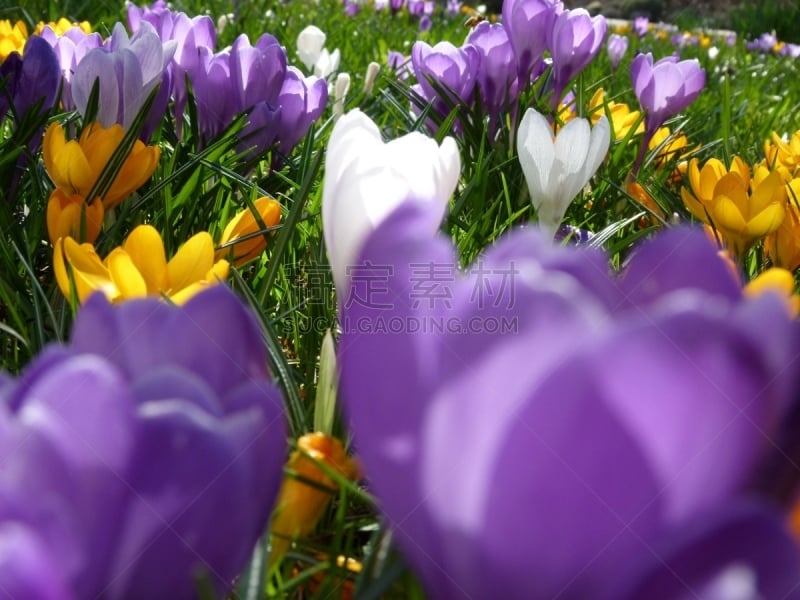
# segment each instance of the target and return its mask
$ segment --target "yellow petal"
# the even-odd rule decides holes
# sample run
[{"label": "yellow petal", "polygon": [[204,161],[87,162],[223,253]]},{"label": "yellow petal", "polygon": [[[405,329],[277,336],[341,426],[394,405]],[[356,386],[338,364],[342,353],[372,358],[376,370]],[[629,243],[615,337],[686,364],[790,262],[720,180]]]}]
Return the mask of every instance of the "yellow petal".
[{"label": "yellow petal", "polygon": [[747,284],[744,289],[744,294],[749,297],[754,297],[767,292],[777,293],[782,298],[786,301],[788,313],[793,317],[797,317],[800,306],[800,298],[795,294],[796,286],[794,278],[791,272],[782,268],[773,267],[761,273],[754,279]]},{"label": "yellow petal", "polygon": [[95,181],[97,176],[93,172],[81,146],[73,139],[64,144],[53,158],[51,177],[56,185],[69,193],[81,195],[85,198]]},{"label": "yellow petal", "polygon": [[107,211],[144,184],[153,174],[160,158],[160,149],[156,146],[147,146],[137,140],[136,144],[120,169],[104,199]]},{"label": "yellow petal", "polygon": [[113,301],[119,297],[119,293],[111,281],[107,268],[103,264],[92,245],[87,243],[79,245],[73,238],[63,238],[63,254],[65,261],[70,267],[79,300],[83,302],[93,291],[100,291]]},{"label": "yellow petal", "polygon": [[713,224],[718,228],[727,232],[738,234],[744,231],[747,224],[736,201],[723,194],[719,194],[714,198],[711,209],[711,213]]},{"label": "yellow petal", "polygon": [[[267,242],[262,234],[245,240],[237,241],[241,238],[263,232],[251,210],[248,208],[239,212],[227,225],[222,235],[220,242],[223,247],[216,251],[215,258],[229,257],[237,267],[258,256],[265,249]],[[253,208],[257,211],[264,225],[268,228],[276,226],[280,221],[281,215],[280,204],[272,198],[266,196],[256,200],[253,204]]]},{"label": "yellow petal", "polygon": [[213,240],[208,232],[200,232],[188,240],[168,263],[167,268],[170,296],[193,283],[202,280],[213,265],[214,255]]},{"label": "yellow petal", "polygon": [[756,185],[754,178],[754,189],[751,195],[750,208],[751,214],[756,214],[773,204],[779,204],[783,205],[786,201],[786,188],[779,173],[771,172]]},{"label": "yellow petal", "polygon": [[49,238],[52,242],[61,237],[70,237],[82,242],[94,243],[101,231],[104,214],[102,202],[95,202],[90,205],[86,205],[82,197],[76,194],[68,194],[57,187],[51,194],[48,203],[46,216]]},{"label": "yellow petal", "polygon": [[116,124],[109,128],[104,128],[98,121],[85,127],[80,138],[80,144],[83,149],[92,171],[96,179],[104,169],[110,158],[121,142],[124,136],[124,131],[121,125]]},{"label": "yellow petal", "polygon": [[146,296],[148,291],[147,286],[144,279],[137,269],[130,256],[121,248],[115,248],[106,259],[106,262],[112,282],[119,291],[120,295],[123,299],[142,297]]},{"label": "yellow petal", "polygon": [[693,191],[697,197],[703,201],[708,201],[713,198],[715,186],[722,176],[726,174],[726,170],[723,164],[718,159],[712,158],[707,161],[699,173],[698,181],[696,187],[693,182]]},{"label": "yellow petal", "polygon": [[124,249],[143,279],[149,294],[156,294],[161,290],[166,290],[169,286],[166,257],[162,239],[157,230],[149,225],[140,225],[129,234],[124,244]]},{"label": "yellow petal", "polygon": [[767,235],[774,232],[779,228],[785,217],[785,209],[783,203],[775,203],[765,208],[749,220],[743,234],[754,240],[762,238]]}]

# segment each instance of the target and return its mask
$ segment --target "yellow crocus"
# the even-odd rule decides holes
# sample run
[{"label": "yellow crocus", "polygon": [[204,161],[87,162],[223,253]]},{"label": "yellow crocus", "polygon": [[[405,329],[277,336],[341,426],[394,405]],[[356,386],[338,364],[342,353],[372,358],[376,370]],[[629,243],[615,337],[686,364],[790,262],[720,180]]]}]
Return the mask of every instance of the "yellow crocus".
[{"label": "yellow crocus", "polygon": [[638,135],[644,133],[644,125],[640,111],[632,111],[628,105],[624,103],[618,103],[614,101],[606,101],[603,88],[599,88],[593,95],[589,102],[588,108],[589,116],[592,124],[596,124],[606,114],[606,107],[610,118],[612,130],[615,140],[620,141],[626,139],[630,134],[631,130],[635,125],[636,127],[632,135]]},{"label": "yellow crocus", "polygon": [[764,153],[769,167],[781,171],[787,181],[797,174],[800,167],[800,130],[797,130],[788,140],[783,140],[777,133],[773,131],[769,140],[766,140],[764,144]]},{"label": "yellow crocus", "polygon": [[100,259],[92,245],[88,243],[80,244],[71,237],[59,238],[55,244],[54,257],[54,271],[58,285],[66,297],[71,298],[71,277],[78,300],[82,302],[93,292],[98,291],[104,293],[110,301],[115,302],[151,295],[166,296],[176,304],[182,304],[198,292],[227,278],[230,264],[225,260],[215,260],[212,237],[206,232],[199,232],[182,245],[175,255],[168,261],[160,234],[151,225],[140,225],[131,232],[123,245],[112,250],[104,260]]},{"label": "yellow crocus", "polygon": [[87,21],[77,22],[73,22],[63,17],[54,22],[53,21],[46,23],[40,21],[34,31],[36,35],[41,34],[45,27],[49,26],[50,28],[56,35],[61,36],[74,27],[80,28],[84,33],[88,34],[92,33],[92,25]]},{"label": "yellow crocus", "polygon": [[53,243],[61,237],[71,237],[82,242],[94,243],[101,231],[104,215],[103,204],[99,202],[86,204],[82,196],[75,194],[70,194],[57,187],[50,195],[47,206],[46,219],[49,238]]},{"label": "yellow crocus", "polygon": [[292,452],[287,464],[287,472],[284,478],[272,518],[270,563],[275,564],[284,554],[293,540],[307,535],[313,531],[338,487],[337,483],[319,464],[347,479],[354,479],[358,477],[358,468],[355,461],[349,457],[340,440],[324,433],[316,432],[301,436],[297,442],[297,449]]},{"label": "yellow crocus", "polygon": [[0,20],[0,62],[3,62],[12,52],[23,53],[23,49],[28,37],[28,32],[25,23],[21,21],[17,21],[12,25],[11,20]]},{"label": "yellow crocus", "polygon": [[[54,122],[47,129],[44,136],[42,151],[46,169],[56,187],[60,188],[67,193],[82,196],[88,203],[93,202],[87,196],[108,162],[111,156],[121,142],[125,134],[121,125],[116,124],[109,128],[103,128],[100,123],[93,123],[86,126],[78,140],[67,140],[62,125]],[[102,200],[106,213],[149,179],[157,166],[160,156],[160,149],[156,146],[148,146],[137,140],[130,153],[117,174],[107,194]]]},{"label": "yellow crocus", "polygon": [[772,267],[757,275],[754,279],[747,283],[743,289],[745,296],[752,297],[768,292],[776,293],[785,299],[789,313],[793,317],[797,317],[800,312],[800,298],[796,293],[796,284],[793,276],[791,272],[785,269],[777,267]]},{"label": "yellow crocus", "polygon": [[[266,247],[267,241],[264,235],[272,231],[262,229],[249,207],[236,214],[226,226],[221,237],[220,246],[215,255],[217,259],[226,258],[235,266],[240,266],[259,256]],[[257,199],[252,205],[266,228],[274,228],[279,224],[281,217],[281,208],[279,203],[268,195]]]},{"label": "yellow crocus", "polygon": [[785,216],[786,190],[780,175],[757,166],[751,179],[749,166],[736,156],[729,172],[719,160],[711,158],[700,170],[696,158],[689,162],[689,177],[690,189],[682,188],[681,192],[684,202],[693,215],[705,223],[712,225],[719,233],[724,243],[735,255],[742,257],[755,242],[778,229]]},{"label": "yellow crocus", "polygon": [[764,245],[765,254],[775,266],[793,271],[800,266],[800,205],[800,178],[795,178],[787,184],[788,198],[785,217],[779,228],[765,238]]},{"label": "yellow crocus", "polygon": [[685,134],[681,133],[677,133],[673,134],[668,127],[660,127],[653,135],[649,143],[649,149],[657,152],[655,160],[656,167],[661,167],[674,160],[678,160],[687,152],[688,140]]}]

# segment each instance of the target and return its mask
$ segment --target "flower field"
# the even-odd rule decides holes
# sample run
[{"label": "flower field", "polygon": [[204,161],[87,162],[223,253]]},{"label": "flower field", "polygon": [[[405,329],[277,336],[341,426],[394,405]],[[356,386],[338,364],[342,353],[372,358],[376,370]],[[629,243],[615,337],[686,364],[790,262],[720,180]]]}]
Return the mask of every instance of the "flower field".
[{"label": "flower field", "polygon": [[800,256],[800,46],[767,24],[791,13],[777,1],[741,7],[727,23],[618,20],[550,0],[505,0],[498,14],[453,0],[335,0],[264,2],[47,3],[36,1],[0,9],[0,596],[23,599],[144,598],[262,598],[779,599],[800,597],[800,298],[796,287]]}]

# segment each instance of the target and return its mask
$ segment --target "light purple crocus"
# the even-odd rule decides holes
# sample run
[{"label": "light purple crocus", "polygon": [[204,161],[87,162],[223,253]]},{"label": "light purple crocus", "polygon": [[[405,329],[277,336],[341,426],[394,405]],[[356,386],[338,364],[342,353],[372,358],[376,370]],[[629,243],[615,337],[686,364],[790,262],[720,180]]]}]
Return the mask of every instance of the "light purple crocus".
[{"label": "light purple crocus", "polygon": [[418,17],[422,16],[424,13],[424,0],[408,0],[407,4],[407,8],[410,15]]},{"label": "light purple crocus", "polygon": [[477,74],[477,82],[483,107],[488,112],[490,119],[490,128],[493,133],[501,113],[516,102],[518,94],[518,82],[515,55],[506,30],[501,24],[492,24],[485,21],[478,24],[469,34],[466,41],[478,50],[480,59]]},{"label": "light purple crocus", "polygon": [[102,38],[98,32],[86,33],[78,25],[68,29],[63,35],[59,35],[47,24],[39,35],[53,47],[59,63],[62,75],[62,86],[60,100],[64,109],[68,111],[76,110],[76,106],[72,98],[71,84],[74,73],[78,64],[84,57],[88,51],[101,47],[103,43]]},{"label": "light purple crocus", "polygon": [[324,79],[314,76],[305,77],[301,71],[295,67],[289,66],[277,100],[281,109],[279,121],[276,126],[276,138],[279,142],[277,149],[279,159],[273,164],[278,165],[307,134],[313,122],[319,119],[327,105],[328,97],[328,87]]},{"label": "light purple crocus", "polygon": [[701,230],[671,229],[638,250],[620,277],[609,274],[607,258],[599,251],[554,246],[530,228],[507,235],[464,271],[451,241],[424,231],[424,208],[411,201],[392,214],[368,237],[353,268],[349,299],[341,311],[341,395],[368,484],[402,553],[432,598],[580,599],[786,597],[800,584],[800,554],[774,505],[748,488],[765,457],[776,450],[771,441],[794,402],[800,332],[784,299],[770,293],[745,302],[738,282]]},{"label": "light purple crocus", "polygon": [[745,44],[747,49],[751,51],[756,51],[764,53],[770,53],[775,47],[779,43],[774,31],[770,33],[766,32],[761,34],[756,40],[746,41]]},{"label": "light purple crocus", "polygon": [[[259,153],[267,150],[274,140],[274,132],[264,128],[276,126],[280,116],[276,114],[278,98],[285,77],[287,61],[285,51],[273,36],[264,33],[252,47],[246,35],[242,34],[235,41],[230,49],[212,54],[207,48],[198,48],[200,61],[187,73],[195,94],[202,146],[206,144],[223,132],[238,114],[249,111],[253,118],[245,127],[241,134],[249,139],[248,146],[255,145],[252,152]],[[254,137],[257,130],[261,133]]]},{"label": "light purple crocus", "polygon": [[440,42],[432,47],[424,41],[416,41],[412,47],[411,58],[412,69],[419,83],[415,89],[426,101],[434,103],[434,109],[442,115],[447,115],[454,105],[461,104],[468,105],[472,102],[480,60],[480,53],[475,47],[467,43],[459,47],[447,42]]},{"label": "light purple crocus", "polygon": [[516,56],[518,74],[521,88],[526,88],[532,78],[539,74],[543,65],[542,58],[547,46],[547,39],[555,18],[563,9],[562,3],[551,0],[504,0],[502,7],[502,22],[507,31],[508,35]]},{"label": "light purple crocus", "polygon": [[445,11],[448,16],[453,17],[458,16],[461,12],[463,4],[462,0],[447,0]]},{"label": "light purple crocus", "polygon": [[610,34],[607,43],[607,51],[613,70],[617,69],[628,48],[629,42],[627,36],[616,34]]},{"label": "light purple crocus", "polygon": [[551,53],[553,78],[552,84],[553,92],[551,103],[554,108],[558,106],[560,99],[570,82],[591,62],[601,49],[607,32],[607,23],[605,17],[599,15],[592,17],[586,9],[565,10],[555,17],[548,39],[548,47]]},{"label": "light purple crocus", "polygon": [[50,345],[15,380],[0,387],[0,554],[0,587],[17,598],[196,598],[200,584],[213,595],[225,595],[247,562],[267,523],[282,477],[286,430],[281,396],[266,370],[267,358],[258,324],[241,302],[226,286],[214,286],[178,308],[151,297],[112,307],[101,294],[92,296],[79,311],[68,345]]},{"label": "light purple crocus", "polygon": [[630,71],[634,92],[645,114],[645,129],[652,134],[658,128],[670,117],[685,109],[698,96],[705,86],[706,74],[696,59],[692,59],[679,61],[676,56],[669,56],[654,62],[652,53],[643,54],[639,53],[632,61]]},{"label": "light purple crocus", "polygon": [[150,112],[160,122],[172,91],[168,88],[170,79],[165,70],[175,51],[176,42],[163,43],[152,26],[145,22],[131,38],[122,24],[117,22],[112,33],[101,48],[90,50],[76,67],[72,82],[72,95],[78,111],[85,114],[93,87],[97,81],[99,85],[98,111],[96,119],[106,128],[118,123],[128,130],[150,94],[156,86],[162,85]]},{"label": "light purple crocus", "polygon": [[632,26],[633,32],[640,38],[645,36],[648,32],[650,23],[649,19],[645,16],[638,16],[634,18]]},{"label": "light purple crocus", "polygon": [[185,82],[187,74],[201,67],[201,62],[214,53],[216,41],[216,31],[214,23],[208,15],[190,17],[184,13],[171,10],[162,0],[158,0],[150,7],[139,7],[131,2],[127,2],[127,14],[129,26],[133,32],[137,32],[144,22],[151,24],[164,44],[173,40],[176,44],[174,55],[167,69],[170,75],[173,99],[172,111],[178,126],[177,134],[181,137],[182,131],[183,114],[188,98]]}]

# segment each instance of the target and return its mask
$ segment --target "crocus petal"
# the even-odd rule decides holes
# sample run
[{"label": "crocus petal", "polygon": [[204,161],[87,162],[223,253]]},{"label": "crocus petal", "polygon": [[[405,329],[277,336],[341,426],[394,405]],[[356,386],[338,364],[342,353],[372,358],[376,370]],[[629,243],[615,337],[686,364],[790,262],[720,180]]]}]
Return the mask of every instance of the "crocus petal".
[{"label": "crocus petal", "polygon": [[212,267],[214,254],[212,237],[206,232],[200,232],[183,244],[167,265],[167,272],[170,289],[176,292],[199,280],[203,279],[208,270]]},{"label": "crocus petal", "polygon": [[145,282],[148,294],[153,294],[168,287],[167,262],[164,247],[160,234],[152,226],[144,225],[135,228],[127,237],[123,246],[124,250]]},{"label": "crocus petal", "polygon": [[112,283],[119,291],[122,297],[126,299],[138,297],[143,297],[147,295],[147,284],[129,255],[121,248],[115,248],[106,259],[106,263]]}]

